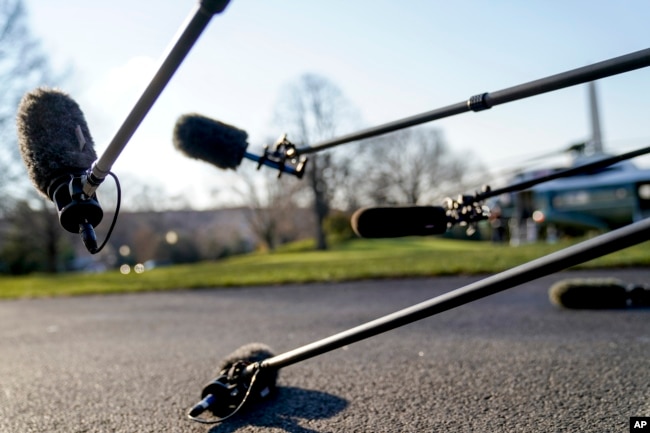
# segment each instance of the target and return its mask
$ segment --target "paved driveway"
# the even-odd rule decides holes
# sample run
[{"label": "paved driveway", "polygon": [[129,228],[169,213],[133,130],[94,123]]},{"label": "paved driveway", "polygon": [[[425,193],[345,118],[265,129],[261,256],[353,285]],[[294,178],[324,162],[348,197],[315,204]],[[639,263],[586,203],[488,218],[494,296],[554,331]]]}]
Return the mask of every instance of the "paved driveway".
[{"label": "paved driveway", "polygon": [[191,291],[0,302],[0,432],[347,432],[627,432],[630,416],[650,416],[650,310],[572,311],[558,309],[549,303],[546,290],[554,281],[571,276],[616,276],[628,282],[649,283],[650,269],[561,273],[527,284],[282,369],[276,398],[230,421],[212,428],[186,420],[185,411],[195,402],[220,359],[243,344],[254,341],[269,343],[279,354],[475,281],[479,277],[461,277]]}]

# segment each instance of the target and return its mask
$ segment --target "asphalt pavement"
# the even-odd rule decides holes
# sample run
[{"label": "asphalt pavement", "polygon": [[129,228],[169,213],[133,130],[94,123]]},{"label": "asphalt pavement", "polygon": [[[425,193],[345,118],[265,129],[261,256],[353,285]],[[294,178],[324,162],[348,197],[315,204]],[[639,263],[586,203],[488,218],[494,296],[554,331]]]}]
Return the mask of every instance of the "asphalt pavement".
[{"label": "asphalt pavement", "polygon": [[650,283],[650,269],[558,273],[281,369],[276,396],[219,425],[207,426],[187,420],[186,411],[199,399],[202,386],[212,378],[219,360],[246,343],[258,341],[269,345],[280,354],[476,281],[481,277],[454,277],[224,289],[10,301],[0,302],[0,432],[209,432],[214,433],[247,432],[628,432],[630,416],[650,416],[650,309],[589,311],[562,310],[549,303],[547,291],[553,282],[570,277],[617,277],[629,283]]}]

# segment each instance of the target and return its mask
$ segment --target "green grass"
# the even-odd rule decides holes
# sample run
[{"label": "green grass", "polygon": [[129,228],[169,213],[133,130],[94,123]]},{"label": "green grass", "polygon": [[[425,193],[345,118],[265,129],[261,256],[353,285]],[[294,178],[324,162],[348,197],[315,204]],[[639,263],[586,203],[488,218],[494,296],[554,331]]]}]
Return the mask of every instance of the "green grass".
[{"label": "green grass", "polygon": [[[255,253],[219,261],[159,268],[139,274],[133,273],[123,275],[117,271],[94,274],[33,275],[21,277],[0,277],[0,298],[15,298],[132,292],[177,289],[258,285],[272,285],[321,281],[332,282],[348,280],[467,274],[487,274],[499,272],[567,246],[567,242],[553,245],[539,244],[512,247],[484,242],[463,241],[438,238],[405,238],[386,240],[356,240],[338,245],[329,251],[313,251],[309,243],[292,244],[272,253]],[[587,263],[581,267],[601,267],[650,266],[650,242],[642,244]]]}]

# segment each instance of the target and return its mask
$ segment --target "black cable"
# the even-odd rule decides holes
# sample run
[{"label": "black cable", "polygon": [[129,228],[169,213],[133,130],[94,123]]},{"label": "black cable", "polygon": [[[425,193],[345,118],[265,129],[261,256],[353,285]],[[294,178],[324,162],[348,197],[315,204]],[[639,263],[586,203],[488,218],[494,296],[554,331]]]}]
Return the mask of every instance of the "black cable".
[{"label": "black cable", "polygon": [[121,188],[119,180],[117,176],[112,172],[107,173],[113,178],[116,186],[117,196],[115,211],[111,224],[104,240],[102,244],[97,249],[94,253],[96,254],[102,250],[109,240],[117,221],[118,216],[121,204]]}]

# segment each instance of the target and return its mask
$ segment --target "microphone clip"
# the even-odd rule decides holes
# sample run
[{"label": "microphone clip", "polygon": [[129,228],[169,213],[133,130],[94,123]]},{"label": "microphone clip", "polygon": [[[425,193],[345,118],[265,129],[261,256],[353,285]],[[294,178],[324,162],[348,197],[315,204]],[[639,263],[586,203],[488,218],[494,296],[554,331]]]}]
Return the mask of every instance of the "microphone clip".
[{"label": "microphone clip", "polygon": [[264,165],[271,166],[279,170],[278,175],[279,179],[283,172],[294,175],[300,179],[303,177],[307,159],[304,155],[300,156],[297,151],[296,146],[287,139],[287,134],[283,134],[272,146],[270,150],[268,145],[264,146],[264,151],[262,156],[258,160],[258,170]]}]

